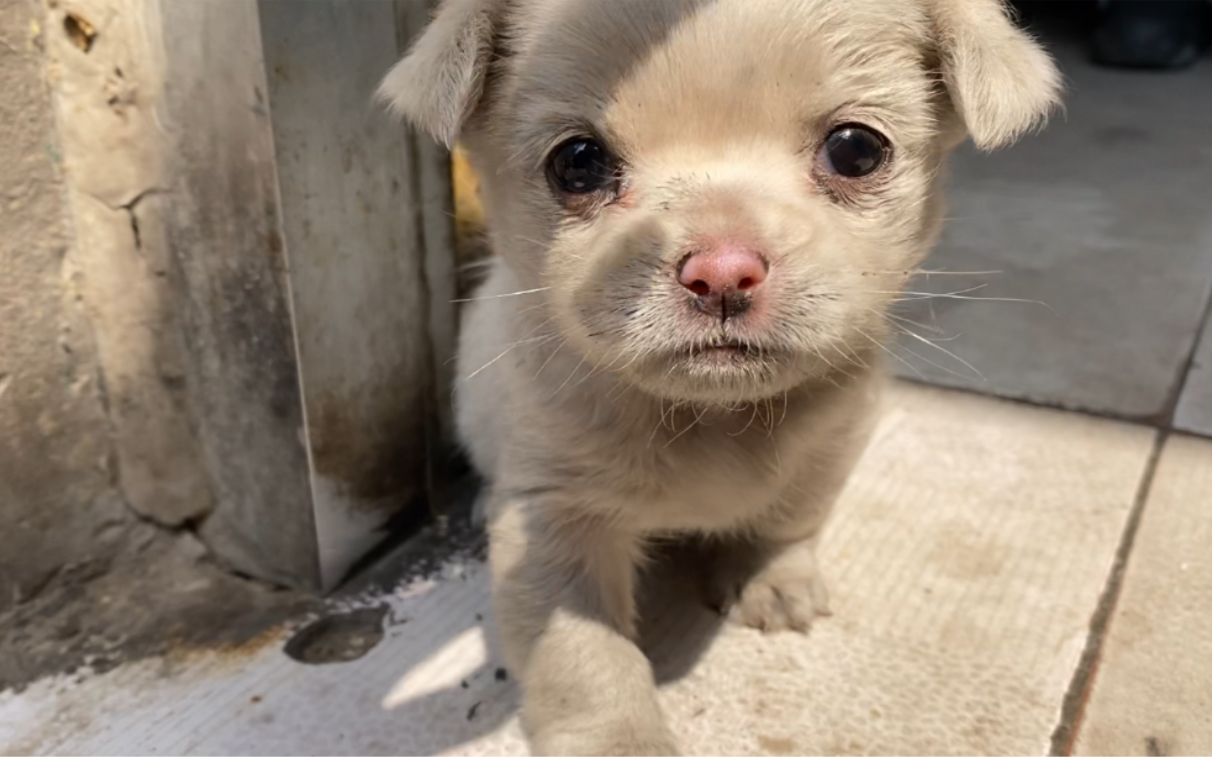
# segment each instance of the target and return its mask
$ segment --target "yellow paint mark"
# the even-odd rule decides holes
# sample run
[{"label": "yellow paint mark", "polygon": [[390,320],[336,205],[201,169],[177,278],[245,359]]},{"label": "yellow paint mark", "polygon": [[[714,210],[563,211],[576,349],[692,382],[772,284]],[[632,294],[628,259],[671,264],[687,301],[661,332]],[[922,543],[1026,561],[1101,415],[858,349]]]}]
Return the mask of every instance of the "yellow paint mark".
[{"label": "yellow paint mark", "polygon": [[484,222],[484,214],[479,192],[480,180],[462,148],[456,146],[452,156],[452,175],[453,179],[456,227],[456,233],[460,242],[482,233]]}]

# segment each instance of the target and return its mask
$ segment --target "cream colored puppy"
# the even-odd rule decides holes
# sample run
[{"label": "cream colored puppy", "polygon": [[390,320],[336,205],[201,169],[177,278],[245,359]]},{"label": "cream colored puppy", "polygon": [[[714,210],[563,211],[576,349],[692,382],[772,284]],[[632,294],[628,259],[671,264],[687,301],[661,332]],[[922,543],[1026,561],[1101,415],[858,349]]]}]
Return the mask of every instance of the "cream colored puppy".
[{"label": "cream colored puppy", "polygon": [[481,176],[491,240],[498,258],[465,319],[456,412],[463,441],[486,480],[497,619],[508,663],[522,681],[524,724],[536,752],[556,754],[651,754],[675,752],[675,740],[662,716],[649,663],[636,645],[635,572],[654,538],[701,537],[715,552],[714,568],[704,579],[707,599],[752,627],[803,631],[826,606],[813,548],[827,514],[865,441],[878,386],[878,360],[888,304],[935,239],[941,213],[939,175],[945,156],[967,133],[982,148],[998,147],[1039,123],[1056,101],[1059,75],[1046,55],[1011,23],[998,0],[446,0],[428,30],[383,83],[382,94],[397,111],[447,144],[462,141]]}]

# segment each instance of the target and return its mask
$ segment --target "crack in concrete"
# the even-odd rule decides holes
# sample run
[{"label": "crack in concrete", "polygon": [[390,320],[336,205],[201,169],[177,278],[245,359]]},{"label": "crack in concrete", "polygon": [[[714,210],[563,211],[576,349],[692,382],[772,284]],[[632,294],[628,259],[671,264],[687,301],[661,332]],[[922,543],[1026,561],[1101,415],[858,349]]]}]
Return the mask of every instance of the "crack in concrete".
[{"label": "crack in concrete", "polygon": [[139,203],[145,198],[153,195],[166,193],[166,191],[158,188],[153,187],[142,191],[137,194],[129,201],[120,205],[118,209],[125,211],[129,217],[130,226],[132,231],[136,250],[142,250],[142,238],[137,215],[135,211]]},{"label": "crack in concrete", "polygon": [[87,192],[88,196],[115,212],[126,212],[133,235],[136,250],[142,250],[142,236],[136,212],[138,205],[145,199],[151,196],[169,194],[168,190],[158,187],[151,187],[138,192],[128,200],[116,205],[102,197],[92,192]]},{"label": "crack in concrete", "polygon": [[1171,433],[1167,428],[1158,431],[1146,464],[1109,574],[1090,622],[1086,643],[1063,701],[1060,718],[1051,736],[1049,754],[1053,757],[1064,757],[1072,753],[1101,656],[1102,647],[1118,602],[1136,535],[1142,519],[1163,448]]},{"label": "crack in concrete", "polygon": [[133,235],[135,247],[138,251],[142,249],[142,243],[138,220],[133,208],[124,208],[129,217],[129,222]]}]

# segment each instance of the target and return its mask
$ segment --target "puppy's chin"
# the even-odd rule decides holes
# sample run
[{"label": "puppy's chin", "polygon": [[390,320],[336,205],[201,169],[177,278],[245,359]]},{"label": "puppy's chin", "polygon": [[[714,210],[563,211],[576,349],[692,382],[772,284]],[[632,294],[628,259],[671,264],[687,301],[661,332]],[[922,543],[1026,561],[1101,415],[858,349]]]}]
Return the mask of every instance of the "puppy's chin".
[{"label": "puppy's chin", "polygon": [[780,396],[824,374],[823,366],[817,365],[815,360],[803,359],[791,353],[781,353],[738,344],[705,344],[686,348],[671,354],[639,360],[620,372],[621,378],[646,393],[664,400],[694,404],[730,407]]}]

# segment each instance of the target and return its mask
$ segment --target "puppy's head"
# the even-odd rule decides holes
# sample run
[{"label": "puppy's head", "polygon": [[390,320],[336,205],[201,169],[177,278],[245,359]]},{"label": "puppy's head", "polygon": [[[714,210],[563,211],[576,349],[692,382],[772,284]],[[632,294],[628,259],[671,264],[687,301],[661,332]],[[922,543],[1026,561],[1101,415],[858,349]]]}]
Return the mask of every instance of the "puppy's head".
[{"label": "puppy's head", "polygon": [[483,177],[493,244],[529,289],[544,287],[548,314],[585,358],[649,392],[670,399],[730,404],[767,397],[847,366],[882,338],[886,306],[934,239],[940,214],[937,177],[944,154],[966,133],[982,148],[999,147],[1040,122],[1056,100],[1059,76],[1047,56],[1009,21],[999,0],[447,0],[429,29],[385,80],[381,93],[399,112],[444,142],[465,141]]}]

